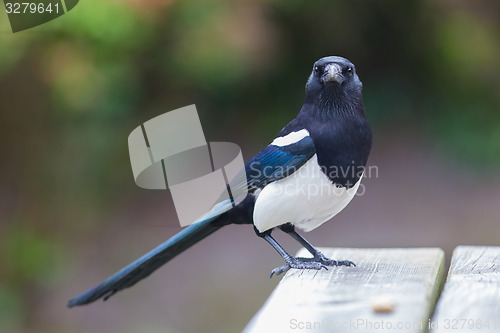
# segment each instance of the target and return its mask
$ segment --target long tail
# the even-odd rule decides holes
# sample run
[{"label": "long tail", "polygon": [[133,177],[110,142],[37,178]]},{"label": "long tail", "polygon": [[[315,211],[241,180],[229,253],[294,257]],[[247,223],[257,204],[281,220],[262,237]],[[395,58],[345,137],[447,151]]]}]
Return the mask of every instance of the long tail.
[{"label": "long tail", "polygon": [[151,251],[122,269],[111,276],[101,283],[85,292],[69,300],[67,306],[70,307],[88,304],[103,297],[106,300],[118,291],[132,286],[139,281],[145,278],[161,266],[191,246],[219,229],[223,226],[228,224],[226,220],[226,214],[210,217],[190,225]]}]

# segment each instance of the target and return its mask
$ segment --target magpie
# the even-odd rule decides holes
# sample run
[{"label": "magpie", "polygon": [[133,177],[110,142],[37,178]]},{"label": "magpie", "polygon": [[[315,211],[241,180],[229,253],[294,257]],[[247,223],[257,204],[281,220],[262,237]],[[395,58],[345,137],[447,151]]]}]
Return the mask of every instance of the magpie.
[{"label": "magpie", "polygon": [[[68,307],[87,304],[101,298],[107,299],[118,291],[130,287],[191,246],[224,226],[231,224],[252,224],[257,235],[267,241],[284,259],[285,265],[272,269],[271,276],[279,275],[290,269],[325,269],[329,266],[355,266],[350,260],[335,260],[327,258],[296,231],[296,227],[306,232],[314,229],[330,219],[342,210],[353,198],[360,184],[372,144],[371,128],[365,116],[362,95],[362,84],[356,73],[355,66],[347,59],[337,56],[328,56],[320,59],[314,63],[312,71],[307,81],[305,101],[297,117],[282,129],[273,141],[246,164],[245,168],[248,192],[245,198],[236,205],[230,200],[219,203],[212,210],[156,248],[114,274],[101,283],[69,301]],[[272,231],[277,228],[290,235],[311,253],[311,258],[294,257],[284,250],[272,236]]]}]

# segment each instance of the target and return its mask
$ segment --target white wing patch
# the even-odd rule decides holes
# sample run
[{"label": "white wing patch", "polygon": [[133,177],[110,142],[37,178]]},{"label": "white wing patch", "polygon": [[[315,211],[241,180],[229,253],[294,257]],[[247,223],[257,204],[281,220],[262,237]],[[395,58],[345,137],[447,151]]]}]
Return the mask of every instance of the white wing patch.
[{"label": "white wing patch", "polygon": [[302,167],[290,176],[267,185],[259,194],[256,200],[253,216],[254,223],[257,229],[262,232],[286,223],[290,223],[307,232],[316,228],[343,210],[352,199],[357,191],[362,177],[352,188],[338,187],[332,183],[322,171],[317,162],[317,156],[315,155],[309,160]]},{"label": "white wing patch", "polygon": [[297,142],[301,140],[307,136],[309,136],[309,132],[305,129],[303,129],[298,131],[292,132],[282,137],[278,137],[274,139],[271,145],[279,146],[283,147]]}]

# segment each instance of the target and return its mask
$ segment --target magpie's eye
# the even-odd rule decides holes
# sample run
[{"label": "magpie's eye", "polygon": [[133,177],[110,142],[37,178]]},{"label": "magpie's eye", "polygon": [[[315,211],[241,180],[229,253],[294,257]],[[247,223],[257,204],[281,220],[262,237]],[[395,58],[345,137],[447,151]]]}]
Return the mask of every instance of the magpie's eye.
[{"label": "magpie's eye", "polygon": [[314,72],[317,74],[321,72],[321,67],[319,66],[315,66],[314,68]]},{"label": "magpie's eye", "polygon": [[353,67],[347,67],[345,71],[347,74],[352,74],[353,69],[351,68]]}]

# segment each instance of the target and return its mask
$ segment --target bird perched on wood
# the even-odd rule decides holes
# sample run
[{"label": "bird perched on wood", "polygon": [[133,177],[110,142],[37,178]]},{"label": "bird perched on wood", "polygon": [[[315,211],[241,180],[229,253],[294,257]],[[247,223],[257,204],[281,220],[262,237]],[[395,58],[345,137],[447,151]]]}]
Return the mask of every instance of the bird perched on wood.
[{"label": "bird perched on wood", "polygon": [[[355,265],[351,261],[328,259],[295,231],[295,227],[307,232],[316,228],[340,212],[351,200],[358,189],[371,148],[372,136],[369,124],[365,116],[362,98],[362,84],[352,63],[344,57],[330,56],[317,60],[306,84],[306,95],[305,102],[296,118],[283,128],[272,142],[245,165],[248,193],[244,200],[235,205],[228,201],[220,203],[196,222],[187,227],[153,250],[117,272],[101,283],[69,301],[68,307],[87,304],[101,298],[107,299],[117,292],[133,285],[185,250],[227,224],[253,224],[256,234],[266,240],[284,259],[285,265],[272,270],[271,275],[278,275],[290,269],[324,269],[328,266]],[[293,257],[282,248],[270,233],[277,227],[298,241],[312,254],[312,258]]]}]

